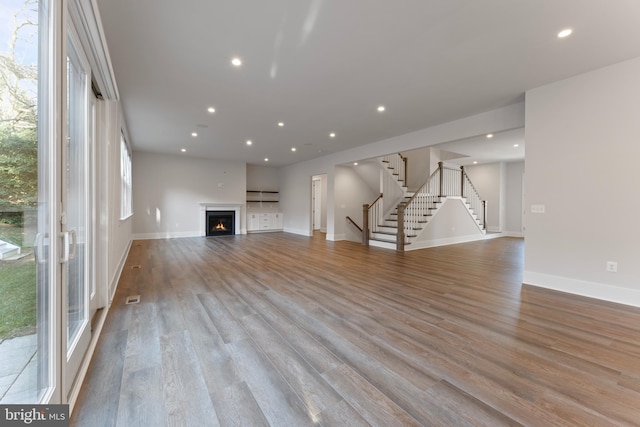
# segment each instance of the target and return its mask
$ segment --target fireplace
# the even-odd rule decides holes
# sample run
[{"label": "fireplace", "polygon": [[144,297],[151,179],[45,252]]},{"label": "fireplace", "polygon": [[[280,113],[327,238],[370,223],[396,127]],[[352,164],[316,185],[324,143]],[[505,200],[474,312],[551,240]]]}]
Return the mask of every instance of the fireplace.
[{"label": "fireplace", "polygon": [[224,213],[233,213],[233,224],[231,228],[232,232],[227,234],[238,235],[243,234],[246,232],[242,229],[243,215],[242,209],[243,205],[239,203],[226,203],[204,202],[199,204],[200,206],[200,224],[201,236],[206,236],[213,235],[217,236],[222,234],[217,233],[215,234],[209,234],[209,225],[208,214],[210,213],[214,214],[223,212]]},{"label": "fireplace", "polygon": [[212,236],[235,235],[235,211],[206,211],[205,226],[206,224],[206,236]]}]

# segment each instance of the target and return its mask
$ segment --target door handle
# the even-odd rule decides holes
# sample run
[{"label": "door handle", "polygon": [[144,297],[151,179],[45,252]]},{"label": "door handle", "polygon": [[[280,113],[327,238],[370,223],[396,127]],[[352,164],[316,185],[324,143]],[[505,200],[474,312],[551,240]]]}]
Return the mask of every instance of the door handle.
[{"label": "door handle", "polygon": [[71,250],[69,256],[69,260],[74,259],[75,259],[77,251],[77,235],[76,230],[72,229],[68,231],[69,236],[70,235],[72,242]]},{"label": "door handle", "polygon": [[60,263],[66,263],[75,258],[77,253],[77,234],[75,230],[72,229],[65,232],[60,233],[63,243],[62,250],[63,248],[63,254],[60,259]]},{"label": "door handle", "polygon": [[59,236],[60,237],[62,238],[62,252],[63,252],[62,256],[59,261],[61,263],[67,263],[69,260],[69,233],[67,232],[61,232]]}]

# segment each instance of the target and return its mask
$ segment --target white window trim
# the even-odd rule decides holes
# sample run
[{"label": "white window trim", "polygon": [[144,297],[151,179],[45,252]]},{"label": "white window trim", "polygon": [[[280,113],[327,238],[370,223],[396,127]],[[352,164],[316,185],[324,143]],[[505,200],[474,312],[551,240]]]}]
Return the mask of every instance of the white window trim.
[{"label": "white window trim", "polygon": [[120,206],[120,220],[123,221],[133,216],[133,209],[132,202],[133,204],[132,191],[132,160],[130,151],[123,132],[121,132],[120,157],[120,165],[121,169],[120,171],[121,183]]}]

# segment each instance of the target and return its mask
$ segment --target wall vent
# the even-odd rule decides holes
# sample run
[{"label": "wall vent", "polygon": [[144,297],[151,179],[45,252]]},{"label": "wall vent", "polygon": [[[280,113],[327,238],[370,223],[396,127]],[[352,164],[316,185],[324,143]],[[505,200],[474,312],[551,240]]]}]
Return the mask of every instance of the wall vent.
[{"label": "wall vent", "polygon": [[140,295],[127,296],[125,304],[136,304],[140,302]]}]

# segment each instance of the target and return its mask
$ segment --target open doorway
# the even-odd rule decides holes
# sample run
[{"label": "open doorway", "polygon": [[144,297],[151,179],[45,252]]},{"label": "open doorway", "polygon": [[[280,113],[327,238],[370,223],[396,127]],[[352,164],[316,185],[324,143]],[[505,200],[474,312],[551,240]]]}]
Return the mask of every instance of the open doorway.
[{"label": "open doorway", "polygon": [[316,175],[312,177],[312,197],[311,201],[312,221],[312,230],[326,233],[327,225],[327,211],[326,207],[327,195],[327,174],[322,174],[320,175]]}]

